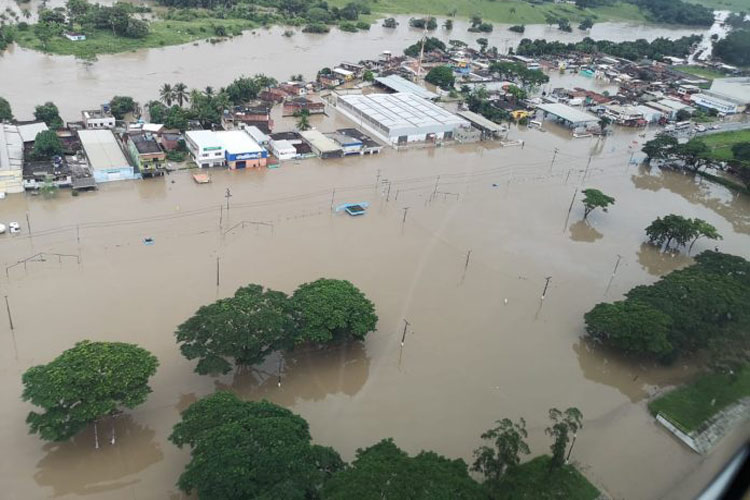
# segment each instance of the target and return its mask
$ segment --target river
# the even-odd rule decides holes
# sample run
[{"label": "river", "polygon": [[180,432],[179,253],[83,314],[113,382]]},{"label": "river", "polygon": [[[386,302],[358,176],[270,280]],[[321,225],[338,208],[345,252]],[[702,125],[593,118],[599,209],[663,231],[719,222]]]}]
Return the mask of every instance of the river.
[{"label": "river", "polygon": [[[398,16],[399,26],[395,29],[383,28],[381,22],[374,24],[369,32],[348,33],[333,29],[328,35],[306,34],[298,30],[289,38],[282,36],[284,28],[259,29],[217,44],[204,42],[101,56],[93,63],[82,62],[71,56],[54,56],[13,46],[0,57],[0,94],[11,102],[15,115],[20,119],[31,119],[34,106],[48,100],[57,103],[64,121],[80,120],[80,111],[109,101],[113,95],[129,95],[141,102],[157,98],[160,86],[165,83],[183,82],[192,88],[221,87],[240,75],[263,73],[282,80],[300,72],[308,79],[313,78],[319,69],[343,61],[356,61],[379,56],[385,49],[399,54],[404,48],[420,39],[422,32],[408,27],[408,16]],[[544,25],[529,25],[523,35],[507,31],[508,25],[496,25],[493,34],[468,33],[466,20],[456,20],[451,32],[440,28],[430,35],[446,40],[454,38],[469,42],[484,36],[502,52],[515,47],[522,38],[545,38],[549,40],[578,41],[585,36],[620,41],[642,38],[649,40],[662,36],[673,38],[704,32],[699,30],[656,25],[630,23],[597,23],[588,33],[576,29],[571,33],[562,32],[556,27]],[[0,9],[6,4],[11,0],[0,0]]]},{"label": "river", "polygon": [[[527,140],[523,149],[488,143],[384,153],[374,157],[287,163],[275,171],[212,171],[212,184],[198,186],[185,171],[160,179],[105,184],[99,191],[72,197],[66,190],[53,199],[15,195],[0,201],[0,220],[29,220],[34,233],[0,237],[0,267],[41,252],[78,255],[82,260],[51,255],[0,274],[0,294],[9,296],[15,331],[0,317],[0,395],[5,403],[0,408],[0,480],[5,498],[75,497],[149,499],[182,498],[174,484],[188,457],[165,440],[183,408],[216,389],[231,389],[245,398],[268,398],[308,418],[315,442],[333,446],[350,460],[355,450],[390,436],[410,454],[425,448],[469,460],[481,433],[501,417],[526,418],[533,455],[548,452],[547,409],[577,406],[585,418],[572,457],[589,478],[615,498],[644,499],[693,497],[750,430],[746,426],[725,439],[707,459],[692,453],[656,424],[644,407],[649,394],[691,377],[695,370],[682,362],[668,368],[627,362],[584,343],[582,315],[599,301],[618,299],[625,291],[691,261],[688,257],[668,258],[645,244],[643,228],[656,216],[673,213],[702,218],[719,228],[721,250],[750,258],[750,199],[687,176],[627,164],[633,140],[643,140],[626,130],[604,139],[575,139],[551,125],[546,132],[513,128],[509,137]],[[281,388],[276,383],[277,356],[250,371],[219,377],[198,376],[176,347],[173,330],[199,307],[252,281],[290,293],[298,284],[323,276],[350,279],[374,301],[380,321],[365,343],[325,352],[298,352],[285,355]],[[31,365],[46,362],[82,338],[136,342],[154,353],[161,361],[148,402],[115,421],[116,443],[94,450],[91,429],[68,442],[50,445],[27,433],[24,417],[31,407],[20,402],[20,375]],[[618,200],[608,213],[594,212],[584,224],[580,202],[565,216],[576,188],[595,186]],[[370,201],[368,215],[358,218],[330,214],[331,203]],[[324,131],[347,123],[336,116],[311,118]],[[544,303],[539,300],[546,276],[553,277]],[[404,347],[400,343],[404,318],[411,322]],[[221,210],[226,188],[231,189],[230,211]],[[242,225],[242,221],[271,222],[274,228]],[[624,257],[613,280],[609,280],[618,255]],[[714,247],[712,242],[697,242],[695,252]],[[220,258],[220,286],[216,286],[216,259]],[[552,165],[553,147],[560,150]]]}]

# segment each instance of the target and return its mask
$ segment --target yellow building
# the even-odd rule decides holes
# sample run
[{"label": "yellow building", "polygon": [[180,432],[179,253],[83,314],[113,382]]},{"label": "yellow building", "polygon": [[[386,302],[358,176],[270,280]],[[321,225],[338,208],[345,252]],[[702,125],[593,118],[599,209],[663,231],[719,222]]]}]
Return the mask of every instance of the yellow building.
[{"label": "yellow building", "polygon": [[7,193],[20,193],[24,191],[23,182],[23,141],[20,133],[15,125],[5,124],[0,124],[0,192]]},{"label": "yellow building", "polygon": [[509,113],[511,114],[511,115],[515,121],[517,121],[523,118],[528,118],[530,113],[528,111],[524,110],[515,110]]}]

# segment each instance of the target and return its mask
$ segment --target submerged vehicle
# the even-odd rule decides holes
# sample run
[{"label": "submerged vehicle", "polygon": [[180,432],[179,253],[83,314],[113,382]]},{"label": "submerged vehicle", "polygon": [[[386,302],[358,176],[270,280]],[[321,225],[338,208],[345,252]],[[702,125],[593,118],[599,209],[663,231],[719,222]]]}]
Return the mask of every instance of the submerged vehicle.
[{"label": "submerged vehicle", "polygon": [[349,203],[340,205],[336,207],[335,211],[337,212],[344,211],[351,216],[356,216],[363,215],[366,211],[370,204],[366,202],[360,202],[358,203]]}]

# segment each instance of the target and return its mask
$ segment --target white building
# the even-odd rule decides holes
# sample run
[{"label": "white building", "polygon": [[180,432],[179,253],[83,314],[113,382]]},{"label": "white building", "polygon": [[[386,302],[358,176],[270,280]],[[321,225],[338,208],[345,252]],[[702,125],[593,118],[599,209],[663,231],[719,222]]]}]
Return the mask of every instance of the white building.
[{"label": "white building", "polygon": [[244,124],[240,124],[240,128],[246,133],[257,143],[262,146],[266,146],[269,144],[270,138],[268,135],[263,132],[257,127],[252,125],[248,126]]},{"label": "white building", "polygon": [[23,142],[20,133],[15,125],[0,123],[0,193],[20,193],[24,191],[23,182]]},{"label": "white building", "polygon": [[78,135],[87,159],[92,169],[97,183],[132,179],[136,178],[134,167],[128,161],[116,138],[111,130],[79,130]]},{"label": "white building", "polygon": [[185,141],[187,148],[196,164],[201,168],[205,168],[225,165],[225,151],[223,143],[220,138],[215,132],[204,130],[197,131],[189,131],[185,133]]},{"label": "white building", "polygon": [[86,110],[82,111],[82,116],[85,128],[90,130],[95,129],[111,129],[115,127],[115,117],[110,113],[101,109],[99,110]]},{"label": "white building", "polygon": [[413,142],[436,141],[453,138],[453,131],[460,127],[470,127],[469,122],[442,108],[431,102],[409,93],[397,93],[393,94],[345,95],[337,96],[337,110],[388,144],[403,145]]},{"label": "white building", "polygon": [[701,92],[701,93],[690,95],[691,102],[697,106],[704,109],[712,109],[724,114],[736,114],[739,110],[739,106],[738,102],[710,92]]},{"label": "white building", "polygon": [[273,155],[281,161],[293,159],[297,157],[297,151],[293,144],[286,140],[272,140],[269,142],[269,146]]},{"label": "white building", "polygon": [[301,131],[300,134],[303,138],[310,146],[314,153],[324,159],[343,156],[343,149],[334,141],[317,130],[308,130],[306,131]]}]

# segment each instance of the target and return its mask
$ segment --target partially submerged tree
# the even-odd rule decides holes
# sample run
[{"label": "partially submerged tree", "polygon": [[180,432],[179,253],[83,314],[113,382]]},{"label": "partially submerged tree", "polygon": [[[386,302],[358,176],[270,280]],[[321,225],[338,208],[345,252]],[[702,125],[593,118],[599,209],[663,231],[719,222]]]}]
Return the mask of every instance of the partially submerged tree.
[{"label": "partially submerged tree", "polygon": [[672,323],[671,318],[666,314],[650,305],[633,301],[620,301],[613,303],[600,303],[584,315],[587,334],[596,341],[613,347],[626,353],[652,356],[660,358],[670,354],[675,349],[669,341],[669,336]]},{"label": "partially submerged tree", "polygon": [[237,290],[234,296],[216,301],[212,304],[200,307],[193,317],[184,322],[177,328],[176,335],[182,353],[188,360],[199,359],[195,371],[200,374],[210,374],[229,373],[233,363],[240,366],[247,366],[262,362],[269,354],[284,347],[290,347],[289,340],[293,326],[290,305],[287,295],[282,292],[266,289],[259,285],[251,284]]},{"label": "partially submerged tree", "polygon": [[641,151],[646,154],[646,162],[650,162],[653,159],[665,159],[671,156],[678,144],[677,138],[669,134],[664,133],[660,133],[653,139],[645,143]]},{"label": "partially submerged tree", "polygon": [[115,96],[109,101],[110,109],[114,117],[119,120],[122,120],[126,114],[136,111],[136,104],[133,98],[128,96]]},{"label": "partially submerged tree", "polygon": [[34,116],[36,120],[43,121],[50,129],[55,130],[63,128],[63,122],[59,114],[57,106],[52,102],[47,101],[45,104],[36,106],[34,112]]},{"label": "partially submerged tree", "polygon": [[366,499],[377,499],[386,498],[419,500],[448,499],[454,500],[483,499],[486,495],[480,485],[470,477],[465,462],[460,459],[449,459],[430,451],[423,451],[412,457],[397,447],[391,439],[385,439],[369,448],[357,450],[356,458],[348,468],[336,474],[323,487],[321,498],[333,500]]},{"label": "partially submerged tree", "polygon": [[425,77],[426,81],[435,85],[445,90],[452,90],[455,79],[452,67],[445,65],[440,66],[436,66],[429,71]]},{"label": "partially submerged tree", "polygon": [[309,120],[309,111],[305,109],[300,111],[296,112],[294,116],[297,117],[297,129],[301,131],[305,131],[310,129],[311,127]]},{"label": "partially submerged tree", "polygon": [[655,219],[646,229],[646,234],[648,235],[650,243],[663,247],[665,251],[669,250],[672,242],[676,243],[677,248],[687,245],[690,242],[688,253],[691,251],[693,246],[698,239],[702,237],[715,240],[723,238],[713,225],[699,218],[691,219],[679,215],[671,214],[666,216]]},{"label": "partially submerged tree", "polygon": [[333,449],[312,444],[307,421],[286,409],[266,401],[241,401],[232,393],[218,392],[195,403],[182,413],[182,420],[175,425],[169,439],[180,448],[187,445],[191,448],[190,459],[178,481],[179,488],[189,494],[196,492],[199,499],[279,498],[292,499],[316,498],[321,487],[328,478],[343,467],[343,462]]},{"label": "partially submerged tree", "polygon": [[693,246],[697,240],[703,237],[713,240],[724,239],[718,232],[714,225],[696,217],[692,222],[694,230],[694,237],[688,249],[689,254],[692,250]]},{"label": "partially submerged tree", "polygon": [[584,205],[584,219],[586,219],[593,210],[600,208],[605,212],[607,212],[609,206],[615,203],[615,199],[605,194],[599,190],[591,188],[582,191],[584,197],[582,201]]},{"label": "partially submerged tree", "polygon": [[54,130],[46,130],[38,133],[35,138],[32,154],[34,159],[41,160],[49,159],[54,156],[63,154],[63,147],[59,138]]},{"label": "partially submerged tree", "polygon": [[567,445],[570,440],[570,433],[575,435],[582,426],[582,413],[576,407],[571,407],[562,412],[556,408],[549,409],[549,417],[552,421],[552,426],[545,428],[545,433],[553,437],[555,442],[551,445],[552,457],[552,465],[559,467],[564,465],[566,461],[566,457]]},{"label": "partially submerged tree", "polygon": [[114,415],[126,408],[133,408],[144,402],[151,390],[148,384],[149,379],[156,371],[158,360],[146,350],[133,344],[114,342],[101,342],[81,341],[47,364],[31,367],[22,375],[23,389],[22,399],[42,408],[44,412],[31,411],[26,419],[32,433],[39,433],[42,439],[54,441],[63,441],[73,436],[102,417]]},{"label": "partially submerged tree", "polygon": [[13,121],[14,119],[11,108],[10,103],[4,98],[0,97],[0,122],[5,121]]},{"label": "partially submerged tree", "polygon": [[322,278],[312,282],[300,285],[291,298],[298,325],[295,337],[296,343],[324,343],[347,338],[362,340],[366,334],[374,330],[378,319],[372,302],[355,286],[350,281]]},{"label": "partially submerged tree", "polygon": [[528,436],[525,426],[525,421],[522,417],[517,424],[508,419],[497,420],[497,426],[484,432],[480,438],[492,441],[492,446],[483,445],[474,451],[475,460],[472,466],[472,470],[480,472],[489,480],[498,481],[507,468],[517,466],[521,459],[520,455],[531,453],[525,440]]}]

